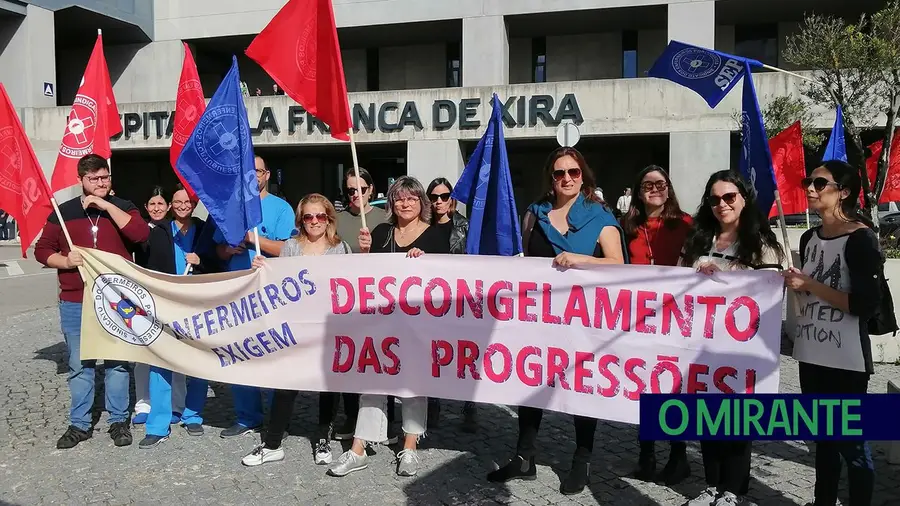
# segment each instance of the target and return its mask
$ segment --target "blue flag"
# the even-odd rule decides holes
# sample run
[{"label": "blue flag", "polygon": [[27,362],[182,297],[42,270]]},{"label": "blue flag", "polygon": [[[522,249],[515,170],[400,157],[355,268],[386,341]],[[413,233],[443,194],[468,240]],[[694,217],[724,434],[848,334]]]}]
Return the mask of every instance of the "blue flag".
[{"label": "blue flag", "polygon": [[836,119],[827,144],[823,157],[823,161],[835,160],[848,161],[845,140],[842,109],[838,104],[836,111]]},{"label": "blue flag", "polygon": [[758,207],[766,218],[769,214],[775,201],[776,184],[769,145],[750,69],[748,67],[744,78],[742,116],[742,154],[740,160],[740,170],[742,175],[751,185],[755,189]]},{"label": "blue flag", "polygon": [[673,40],[648,72],[648,76],[665,79],[689,88],[701,96],[711,108],[715,108],[748,71],[750,65],[762,66],[760,62],[709,49],[697,47]]},{"label": "blue flag", "polygon": [[237,61],[233,56],[233,65],[209,103],[194,131],[186,143],[177,163],[177,167],[188,183],[195,191],[229,245],[236,246],[242,242],[247,232],[262,222],[261,202],[255,172],[255,161],[247,112],[242,96]]},{"label": "blue flag", "polygon": [[469,230],[467,238],[466,254],[514,256],[522,252],[521,236],[503,131],[502,116],[502,104],[495,93],[492,102],[492,114],[486,130],[462,174],[451,196],[469,207]]}]

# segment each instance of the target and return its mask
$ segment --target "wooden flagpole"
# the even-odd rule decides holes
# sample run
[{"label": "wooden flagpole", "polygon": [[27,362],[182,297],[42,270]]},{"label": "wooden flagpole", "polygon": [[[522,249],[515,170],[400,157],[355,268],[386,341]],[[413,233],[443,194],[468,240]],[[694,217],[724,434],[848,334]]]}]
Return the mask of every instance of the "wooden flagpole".
[{"label": "wooden flagpole", "polygon": [[[362,202],[363,195],[361,185],[361,180],[359,172],[359,167],[357,151],[352,126],[348,131],[350,143],[354,174],[357,183],[356,187],[359,194],[360,202]],[[363,228],[367,228],[365,206],[363,205],[360,210],[361,223]]]}]

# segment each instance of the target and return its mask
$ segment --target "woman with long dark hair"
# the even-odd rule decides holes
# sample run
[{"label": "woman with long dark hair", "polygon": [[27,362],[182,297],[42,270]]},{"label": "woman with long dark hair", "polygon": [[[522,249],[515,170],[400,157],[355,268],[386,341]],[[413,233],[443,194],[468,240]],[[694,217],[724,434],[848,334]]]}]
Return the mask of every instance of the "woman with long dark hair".
[{"label": "woman with long dark hair", "polygon": [[[529,207],[523,222],[523,247],[525,256],[553,258],[553,264],[558,267],[569,268],[599,264],[624,264],[627,258],[621,229],[609,208],[595,195],[596,184],[593,173],[580,153],[573,148],[565,147],[553,151],[545,164],[544,175],[550,189],[543,197]],[[504,482],[514,479],[535,479],[536,440],[544,410],[526,406],[519,406],[517,454],[509,463],[488,475],[490,482]],[[576,449],[570,472],[560,485],[560,492],[567,495],[581,493],[589,480],[589,466],[597,423],[597,419],[574,415]]]},{"label": "woman with long dark hair", "polygon": [[[775,235],[757,206],[754,194],[746,182],[737,173],[727,170],[714,173],[707,182],[704,193],[704,202],[693,219],[693,229],[686,242],[681,264],[708,275],[721,271],[753,269],[781,269],[785,254]],[[744,503],[744,497],[748,491],[751,463],[751,441],[701,441],[701,450],[707,487],[699,496],[687,502],[687,506],[730,506]]]},{"label": "woman with long dark hair", "polygon": [[[858,214],[858,206],[861,184],[858,171],[847,163],[839,161],[827,161],[801,182],[807,193],[809,208],[819,214],[823,224],[804,233],[800,241],[801,267],[784,271],[785,285],[797,294],[800,309],[794,339],[794,358],[798,360],[801,391],[805,394],[865,394],[874,370],[868,324],[881,304],[883,295],[881,283],[883,258],[877,236],[870,227],[871,223]],[[870,449],[866,441],[817,441],[815,465],[816,477],[814,492],[816,506],[830,506],[836,503],[843,459],[847,462],[850,502],[851,506],[869,506],[872,502],[875,471]],[[820,342],[814,334],[841,335],[840,345],[836,347],[830,342]],[[828,318],[818,318],[821,312],[811,308],[830,308]]]},{"label": "woman with long dark hair", "polygon": [[[668,173],[661,167],[651,164],[638,174],[631,192],[632,197],[630,208],[621,221],[628,243],[629,258],[631,264],[676,266],[692,225],[692,218],[681,210]],[[672,487],[690,476],[691,472],[686,453],[686,444],[682,441],[671,441],[668,462],[660,473],[656,475],[655,441],[640,441],[640,453],[634,477],[644,481],[656,481]]]}]

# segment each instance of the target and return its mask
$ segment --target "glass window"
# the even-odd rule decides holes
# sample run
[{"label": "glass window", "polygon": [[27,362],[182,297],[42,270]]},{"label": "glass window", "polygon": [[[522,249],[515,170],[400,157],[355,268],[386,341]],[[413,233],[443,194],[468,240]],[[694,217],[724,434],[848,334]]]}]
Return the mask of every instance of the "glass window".
[{"label": "glass window", "polygon": [[532,40],[532,50],[533,82],[538,83],[546,82],[546,37],[537,37]]},{"label": "glass window", "polygon": [[[778,26],[774,23],[767,24],[747,25],[735,25],[735,55],[755,59],[765,64],[777,67],[778,61],[779,47]],[[755,73],[765,69],[754,69]]]},{"label": "glass window", "polygon": [[452,42],[447,44],[446,49],[447,68],[446,85],[448,87],[462,87],[461,72],[461,50],[459,42]]},{"label": "glass window", "polygon": [[637,78],[637,55],[638,35],[636,31],[630,30],[625,30],[622,34],[622,48],[623,52],[622,65],[622,78]]}]

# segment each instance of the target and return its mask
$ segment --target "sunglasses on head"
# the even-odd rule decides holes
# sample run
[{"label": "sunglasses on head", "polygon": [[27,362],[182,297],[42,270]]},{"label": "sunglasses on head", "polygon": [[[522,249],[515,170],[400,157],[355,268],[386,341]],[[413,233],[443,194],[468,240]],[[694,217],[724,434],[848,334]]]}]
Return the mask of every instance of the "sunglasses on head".
[{"label": "sunglasses on head", "polygon": [[667,190],[668,184],[663,180],[659,180],[657,181],[648,181],[641,183],[640,187],[643,192],[649,192],[654,190],[661,192]]},{"label": "sunglasses on head", "polygon": [[567,173],[571,179],[576,179],[580,178],[582,174],[582,170],[579,168],[571,168],[569,169],[557,169],[552,172],[552,176],[554,180],[559,181],[564,179]]},{"label": "sunglasses on head", "polygon": [[708,204],[712,207],[716,207],[720,205],[721,202],[725,202],[728,205],[732,205],[736,200],[738,193],[734,192],[730,192],[720,196],[714,195],[709,196],[707,199]]},{"label": "sunglasses on head", "polygon": [[808,177],[801,180],[801,184],[802,188],[807,189],[811,184],[816,192],[820,192],[824,190],[828,185],[833,185],[840,188],[840,185],[834,181],[830,181],[823,177],[818,177],[814,178]]},{"label": "sunglasses on head", "polygon": [[439,194],[430,194],[429,197],[430,201],[433,203],[437,202],[439,200],[442,202],[447,202],[449,201],[451,197],[451,193],[443,193]]},{"label": "sunglasses on head", "polygon": [[305,214],[302,216],[302,220],[304,223],[323,222],[328,221],[328,217],[326,213],[318,213],[316,214]]},{"label": "sunglasses on head", "polygon": [[[350,187],[345,190],[345,193],[351,197],[357,194],[358,189],[355,187]],[[369,187],[367,186],[363,186],[362,185],[361,190],[364,194],[368,191]]]}]

